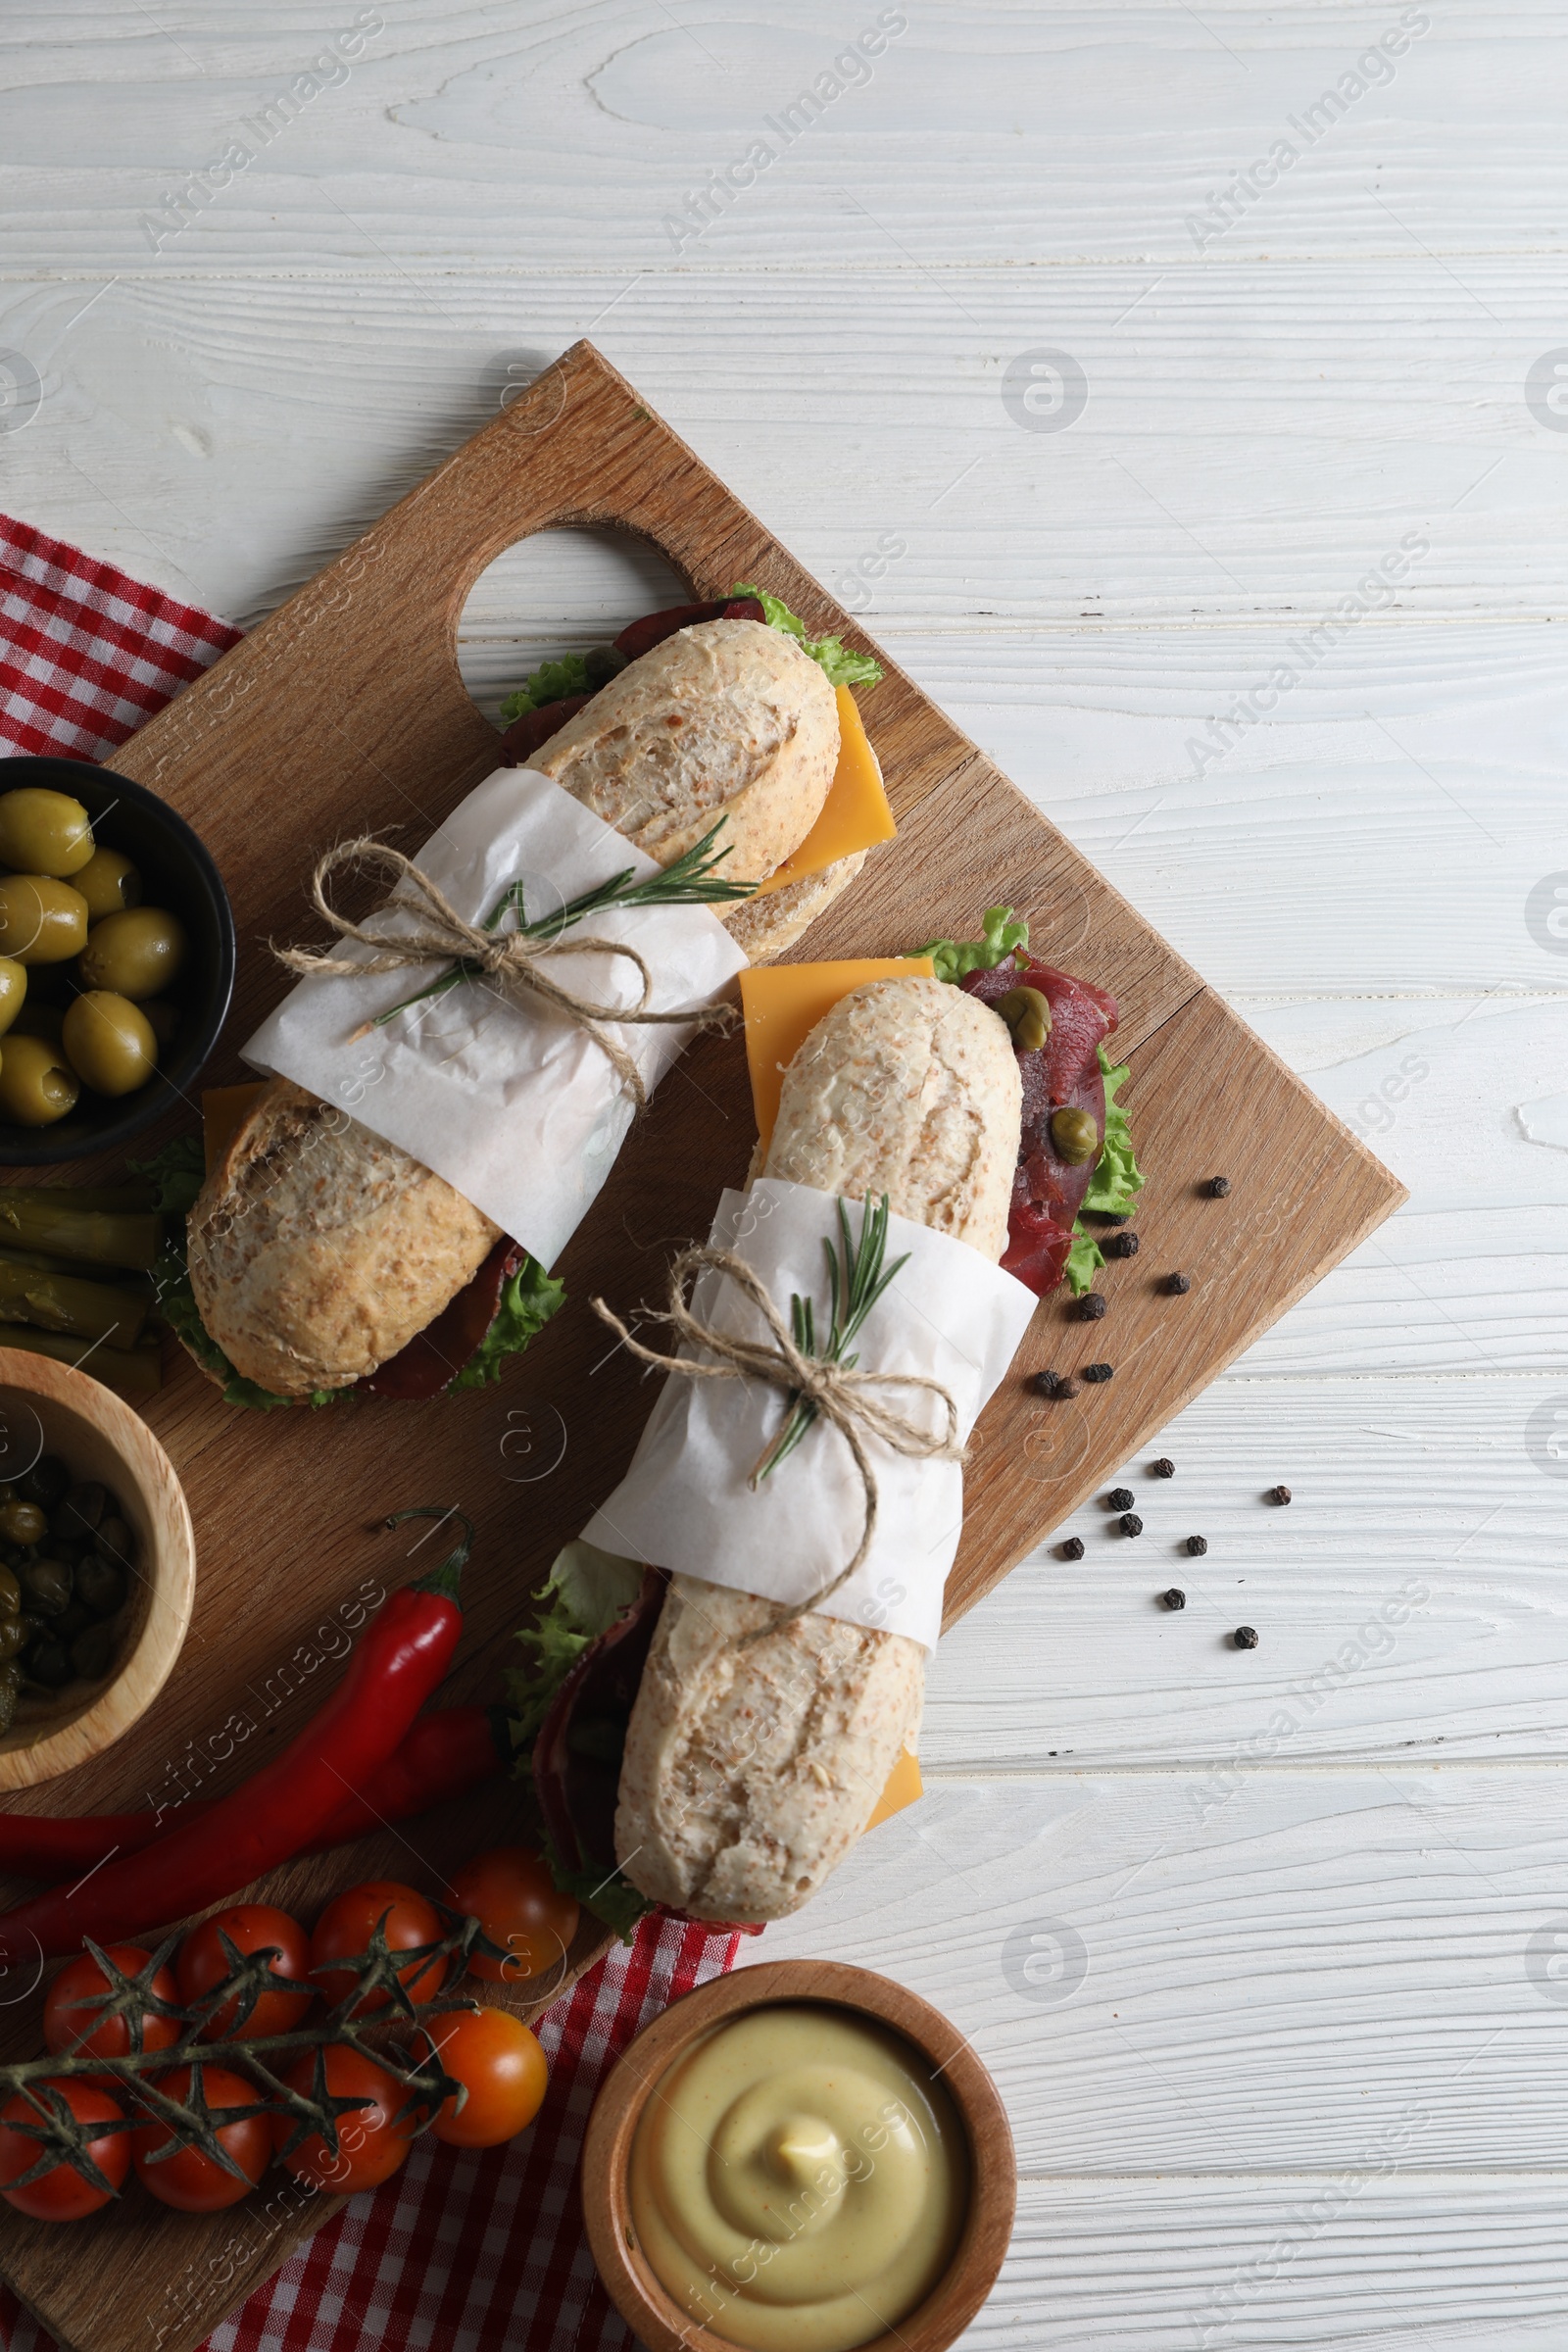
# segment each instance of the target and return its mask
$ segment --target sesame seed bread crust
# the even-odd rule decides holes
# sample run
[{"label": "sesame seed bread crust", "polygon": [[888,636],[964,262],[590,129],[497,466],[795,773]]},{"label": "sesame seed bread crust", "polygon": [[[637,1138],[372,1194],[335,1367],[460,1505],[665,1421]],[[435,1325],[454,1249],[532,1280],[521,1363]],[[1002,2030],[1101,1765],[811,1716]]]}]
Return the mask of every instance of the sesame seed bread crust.
[{"label": "sesame seed bread crust", "polygon": [[[777,1613],[771,1603],[677,1574],[672,1577],[630,1721],[619,1787],[615,1841],[623,1872],[645,1894],[701,1918],[754,1923],[787,1916],[808,1900],[860,1836],[903,1747],[917,1745],[926,1652],[913,1641],[813,1613],[739,1646]],[[998,1014],[950,985],[919,977],[873,983],[849,995],[814,1027],[790,1065],[764,1172],[857,1200],[888,1194],[893,1209],[1001,1259],[1020,1133],[1020,1084],[1009,1034]]]},{"label": "sesame seed bread crust", "polygon": [[[188,1225],[191,1282],[204,1326],[241,1375],[288,1397],[349,1386],[385,1362],[429,1323],[476,1272],[500,1231],[449,1185],[400,1149],[283,1080],[270,1081],[199,1196]],[[748,620],[700,623],[632,663],[529,760],[663,866],[673,861],[723,813],[732,850],[727,869],[742,878],[771,872],[811,829],[832,781],[840,747],[837,701],[820,667],[780,632]],[[807,910],[783,905],[807,883],[774,894],[759,945],[776,954],[837,891],[819,886]]]}]

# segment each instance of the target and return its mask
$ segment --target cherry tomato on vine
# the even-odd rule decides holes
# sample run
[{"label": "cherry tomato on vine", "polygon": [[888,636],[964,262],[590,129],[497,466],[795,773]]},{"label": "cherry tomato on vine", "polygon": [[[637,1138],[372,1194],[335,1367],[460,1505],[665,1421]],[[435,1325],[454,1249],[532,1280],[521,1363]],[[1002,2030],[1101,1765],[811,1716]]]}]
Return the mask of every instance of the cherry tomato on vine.
[{"label": "cherry tomato on vine", "polygon": [[[387,1944],[393,1954],[440,1941],[446,1929],[433,1905],[415,1890],[396,1882],[365,1882],[333,1898],[318,1921],[310,1942],[311,1973],[328,2005],[335,2005],[353,1990],[354,1979],[350,1970],[330,1968],[329,1963],[358,1955],[368,1948],[382,1914]],[[446,1961],[434,1959],[397,1970],[399,1978],[414,2002],[430,1998],[439,1990],[448,1967]],[[368,1996],[353,2013],[358,2016],[385,2007],[389,1996],[381,1992]]]},{"label": "cherry tomato on vine", "polygon": [[523,1846],[506,1846],[484,1851],[457,1872],[451,1890],[451,1907],[479,1919],[487,1937],[510,1956],[499,1961],[475,1949],[467,1961],[470,1972],[489,1982],[517,1984],[543,1976],[561,1965],[578,1926],[579,1907],[574,1898],[558,1890],[541,1856]]},{"label": "cherry tomato on vine", "polygon": [[[337,2117],[338,2153],[331,2156],[320,2133],[312,2134],[280,2160],[295,2177],[319,2189],[351,2193],[379,2184],[397,2171],[406,2158],[418,2122],[416,2117],[394,2121],[409,2095],[404,2085],[366,2056],[344,2044],[325,2047],[325,2083],[331,2096],[356,2098],[368,2103]],[[307,2049],[281,2078],[290,2088],[310,2095],[314,2093],[316,2051]],[[273,2143],[280,2153],[293,2126],[292,2118],[277,2116],[272,2124]]]},{"label": "cherry tomato on vine", "polygon": [[526,2026],[511,2013],[486,2006],[475,2012],[456,2011],[435,2014],[422,2027],[417,2043],[433,2046],[446,2073],[465,2085],[467,2095],[460,2107],[455,2095],[445,2100],[430,2128],[434,2136],[449,2145],[489,2148],[514,2136],[534,2119],[545,2096],[549,2074],[540,2044]]},{"label": "cherry tomato on vine", "polygon": [[[267,1904],[240,1904],[217,1913],[188,1934],[178,1949],[176,1964],[180,2000],[193,2006],[231,1972],[219,1937],[221,1931],[244,1956],[275,1946],[270,1974],[302,1982],[310,1965],[310,1942],[301,1924],[284,1910]],[[312,2005],[312,1993],[262,1992],[242,2024],[234,2025],[238,2002],[225,2002],[202,2028],[203,2038],[245,2040],[288,2032],[301,2022]]]},{"label": "cherry tomato on vine", "polygon": [[[63,2222],[80,2219],[102,2208],[124,2181],[130,2165],[129,2133],[121,2132],[88,2138],[87,2152],[111,2185],[107,2191],[86,2180],[64,2161],[24,2187],[7,2186],[33,2166],[41,2151],[39,2141],[17,2126],[41,2122],[38,2110],[26,2093],[19,2092],[0,2109],[0,2194],[10,2206],[32,2219]],[[84,2078],[44,2079],[36,2087],[61,2093],[77,2122],[90,2126],[122,2121],[123,2109],[97,2083]]]},{"label": "cherry tomato on vine", "polygon": [[[62,1970],[49,1988],[44,2015],[43,2035],[46,2052],[54,2056],[73,2051],[105,2058],[125,2056],[132,2046],[127,2017],[116,2016],[93,2029],[93,2016],[108,1990],[107,1979],[96,1961],[84,1953]],[[150,2052],[170,2048],[180,2038],[179,2021],[142,2012],[142,2047]],[[108,1956],[124,1975],[135,1976],[150,1958],[147,1950],[127,1943],[107,1946]],[[158,1998],[173,2003],[179,1998],[173,1971],[161,1968],[151,1982]]]},{"label": "cherry tomato on vine", "polygon": [[[130,2134],[135,2171],[146,2188],[166,2206],[191,2213],[216,2212],[242,2201],[260,2180],[273,2151],[271,2118],[255,2115],[216,2126],[219,2143],[246,2177],[238,2180],[197,2145],[188,2145],[159,2162],[156,2153],[173,2140],[172,2127],[161,2118]],[[249,2082],[233,2071],[204,2064],[201,2071],[206,2105],[218,2115],[225,2109],[256,2106],[259,2094]],[[157,2086],[183,2102],[189,2097],[193,2069],[183,2066],[156,2079]]]}]

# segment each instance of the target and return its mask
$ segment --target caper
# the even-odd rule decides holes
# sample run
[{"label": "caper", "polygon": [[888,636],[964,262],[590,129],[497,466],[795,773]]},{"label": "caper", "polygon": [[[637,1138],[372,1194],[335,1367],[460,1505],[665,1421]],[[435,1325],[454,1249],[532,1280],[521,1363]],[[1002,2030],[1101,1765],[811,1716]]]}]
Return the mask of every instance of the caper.
[{"label": "caper", "polygon": [[31,1680],[47,1689],[58,1690],[74,1678],[70,1652],[64,1644],[49,1637],[35,1643],[27,1657],[26,1670]]},{"label": "caper", "polygon": [[21,1546],[29,1546],[40,1543],[47,1532],[48,1524],[45,1512],[35,1504],[18,1499],[0,1505],[0,1533],[8,1542]]},{"label": "caper", "polygon": [[1090,1160],[1100,1150],[1100,1132],[1093,1115],[1084,1109],[1068,1106],[1054,1111],[1050,1124],[1052,1141],[1060,1158],[1069,1166],[1080,1166]]},{"label": "caper", "polygon": [[[80,956],[80,973],[86,988],[109,991],[136,1002],[157,995],[176,977],[185,960],[188,943],[183,926],[170,911],[153,906],[143,906],[110,915],[93,927]],[[6,945],[0,935],[0,950]]]},{"label": "caper", "polygon": [[47,1619],[57,1618],[71,1605],[73,1591],[73,1571],[67,1563],[45,1556],[25,1565],[19,1575],[29,1612]]},{"label": "caper", "polygon": [[23,1009],[27,986],[27,971],[25,965],[10,956],[0,957],[0,1036],[9,1030]]},{"label": "caper", "polygon": [[21,1654],[27,1642],[28,1637],[24,1623],[19,1615],[0,1618],[0,1663]]},{"label": "caper", "polygon": [[70,1484],[70,1471],[61,1457],[46,1454],[18,1482],[22,1497],[50,1511],[63,1500]]},{"label": "caper", "polygon": [[129,1563],[134,1557],[134,1538],[128,1524],[112,1509],[102,1520],[97,1532],[96,1544],[99,1550],[113,1560]]},{"label": "caper", "polygon": [[[106,1489],[97,1481],[85,1481],[72,1488],[53,1524],[55,1532],[68,1538],[94,1535],[104,1517],[109,1499]],[[5,1532],[3,1516],[0,1516],[0,1536]]]},{"label": "caper", "polygon": [[99,846],[80,869],[72,877],[74,886],[86,901],[90,920],[97,923],[112,914],[139,905],[142,893],[141,877],[137,868],[122,852]]},{"label": "caper", "polygon": [[116,1645],[115,1636],[108,1627],[100,1625],[90,1627],[76,1635],[71,1645],[71,1658],[76,1676],[95,1681],[107,1671],[113,1659]]},{"label": "caper", "polygon": [[995,1009],[1006,1023],[1012,1035],[1015,1047],[1022,1052],[1035,1052],[1044,1046],[1052,1028],[1052,1012],[1049,1001],[1042,992],[1028,986],[1018,986],[1006,993],[997,1004]]},{"label": "caper", "polygon": [[45,788],[26,787],[0,794],[0,863],[19,871],[54,877],[72,876],[86,866],[94,854],[93,834],[86,808],[74,797]]},{"label": "caper", "polygon": [[59,962],[80,954],[88,942],[88,918],[85,901],[68,882],[33,872],[13,873],[0,880],[0,954],[26,966]]},{"label": "caper", "polygon": [[61,1043],[75,1073],[95,1092],[113,1099],[138,1090],[154,1075],[158,1044],[153,1030],[138,1006],[125,997],[103,990],[90,990],[77,997],[65,1015]]},{"label": "caper", "polygon": [[79,1081],[62,1053],[44,1039],[13,1034],[7,1035],[0,1050],[0,1116],[26,1127],[42,1128],[66,1116],[74,1106],[79,1095]]},{"label": "caper", "polygon": [[75,1569],[74,1596],[96,1617],[110,1617],[120,1609],[125,1597],[126,1582],[123,1570],[113,1560],[90,1552]]}]

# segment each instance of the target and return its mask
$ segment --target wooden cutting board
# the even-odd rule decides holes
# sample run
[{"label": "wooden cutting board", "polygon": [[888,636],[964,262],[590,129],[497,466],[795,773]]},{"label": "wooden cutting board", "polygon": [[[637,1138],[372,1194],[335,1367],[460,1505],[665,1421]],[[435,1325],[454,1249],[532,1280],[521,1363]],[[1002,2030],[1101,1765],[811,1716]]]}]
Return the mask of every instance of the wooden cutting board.
[{"label": "wooden cutting board", "polygon": [[[812,628],[876,652],[888,674],[860,699],[901,826],[795,953],[803,959],[898,954],[935,935],[971,933],[989,904],[1026,911],[1038,953],[1117,995],[1139,1157],[1148,1177],[1139,1256],[1106,1268],[1107,1317],[1081,1324],[1062,1296],[1041,1305],[1016,1368],[976,1430],[963,1540],[948,1590],[949,1622],[972,1606],[1094,1489],[1399,1202],[1403,1190],[807,573],[585,341],[122,748],[114,766],[159,791],[197,826],[223,871],[240,931],[240,984],[210,1084],[243,1076],[236,1049],[285,984],[266,943],[307,935],[302,886],[318,852],[351,832],[379,832],[412,849],[496,762],[496,737],[462,685],[455,631],[472,583],[501,552],[534,530],[566,524],[622,526],[648,539],[702,597],[753,579],[781,596]],[[741,1040],[706,1038],[662,1086],[562,1264],[569,1303],[494,1391],[417,1407],[358,1404],[261,1415],[230,1409],[173,1348],[169,1385],[147,1411],[186,1486],[199,1546],[197,1610],[179,1666],[149,1714],[103,1758],[17,1800],[40,1811],[110,1810],[198,1785],[218,1792],[299,1728],[338,1670],[344,1610],[367,1584],[390,1590],[432,1556],[406,1557],[417,1535],[370,1532],[390,1508],[436,1499],[462,1503],[479,1526],[453,1698],[492,1698],[531,1590],[622,1472],[654,1395],[584,1307],[595,1291],[622,1309],[661,1295],[670,1249],[706,1231],[719,1189],[742,1182],[755,1135]],[[83,2226],[52,2230],[6,2213],[0,2227],[0,2272],[62,2343],[79,2352],[187,2352],[337,2207],[255,2200],[212,2221],[172,2215],[138,2193]],[[261,1892],[309,1916],[331,1890],[372,1871],[444,1892],[443,1865],[514,1828],[516,1797],[503,1785],[481,1799],[276,1874]],[[1109,1360],[1113,1381],[1045,1405],[1026,1376]],[[0,2009],[6,2054],[38,2048],[38,1999]],[[212,1754],[236,1712],[252,1727],[224,1763]],[[605,1948],[585,1930],[569,1957],[575,1976]],[[1162,1279],[1177,1267],[1193,1277],[1188,1297],[1168,1297]],[[1216,1172],[1232,1182],[1220,1202],[1198,1189]]]}]

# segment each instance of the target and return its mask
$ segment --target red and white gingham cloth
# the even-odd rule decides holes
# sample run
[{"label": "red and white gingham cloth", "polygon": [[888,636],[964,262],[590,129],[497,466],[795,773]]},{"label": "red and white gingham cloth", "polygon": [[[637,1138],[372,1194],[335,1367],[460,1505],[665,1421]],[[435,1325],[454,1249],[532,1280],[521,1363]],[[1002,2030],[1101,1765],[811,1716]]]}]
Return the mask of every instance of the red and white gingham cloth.
[{"label": "red and white gingham cloth", "polygon": [[[344,2352],[368,2342],[398,2352],[624,2352],[633,2340],[599,2285],[583,2234],[575,2180],[583,2132],[597,2089],[616,2055],[668,2001],[733,1965],[738,1937],[651,1919],[547,2013],[538,2030],[551,2072],[542,2113],[519,2140],[490,2152],[454,2151],[422,2136],[400,2172],[381,2189],[353,2199],[209,2338],[213,2352]],[[103,758],[234,643],[241,633],[28,526],[0,515],[0,752]],[[11,2352],[51,2352],[51,2339],[0,2287],[0,2342]],[[180,2327],[177,2278],[166,2307],[150,2320],[149,2343]],[[251,2206],[241,2205],[213,2225],[241,2237]]]}]

